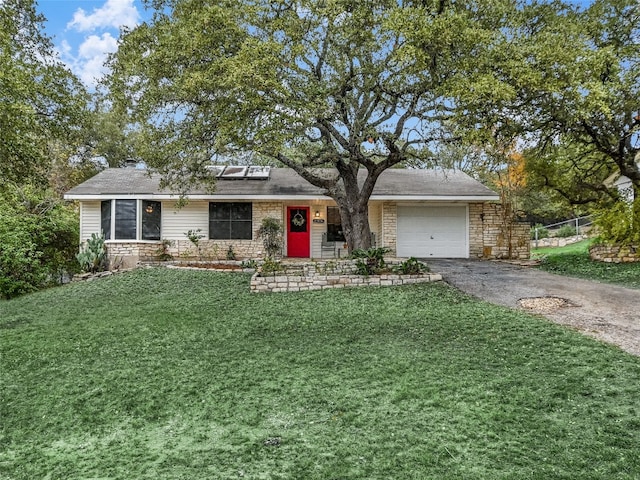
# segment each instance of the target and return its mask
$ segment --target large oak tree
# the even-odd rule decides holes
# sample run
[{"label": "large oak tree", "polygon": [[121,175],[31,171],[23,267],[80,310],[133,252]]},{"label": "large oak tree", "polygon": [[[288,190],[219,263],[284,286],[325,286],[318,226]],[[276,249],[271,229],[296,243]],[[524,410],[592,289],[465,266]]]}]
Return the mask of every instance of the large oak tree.
[{"label": "large oak tree", "polygon": [[[541,3],[523,11],[523,17],[510,42],[504,45],[504,56],[512,62],[496,62],[496,77],[513,88],[513,97],[501,106],[489,101],[475,111],[494,118],[494,134],[519,138],[528,152],[530,171],[539,184],[554,189],[574,204],[600,203],[620,200],[615,189],[602,182],[615,173],[628,177],[632,183],[636,198],[640,198],[640,169],[638,165],[640,150],[640,6],[636,0],[594,0],[585,10],[566,8],[559,11],[554,4]],[[640,211],[636,211],[636,224],[640,225]]]},{"label": "large oak tree", "polygon": [[387,169],[411,160],[428,160],[437,142],[454,140],[449,123],[470,95],[499,100],[511,96],[511,89],[502,90],[503,84],[493,75],[491,51],[507,39],[507,25],[518,10],[514,1],[380,0],[157,0],[146,2],[156,10],[152,20],[124,34],[117,54],[112,58],[109,85],[115,108],[128,112],[142,143],[137,155],[162,174],[165,181],[183,190],[189,181],[201,181],[207,177],[206,167],[217,156],[249,154],[292,168],[311,183],[324,189],[339,207],[349,250],[371,246],[367,204],[377,179]]}]

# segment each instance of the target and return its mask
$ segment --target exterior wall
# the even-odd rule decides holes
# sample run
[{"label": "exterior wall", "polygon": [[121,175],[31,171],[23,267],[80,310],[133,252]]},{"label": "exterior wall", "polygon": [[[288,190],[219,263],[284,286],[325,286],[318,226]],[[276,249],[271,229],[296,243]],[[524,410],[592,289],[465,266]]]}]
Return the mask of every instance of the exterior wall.
[{"label": "exterior wall", "polygon": [[632,246],[602,245],[592,245],[589,250],[591,259],[607,263],[627,263],[640,262],[640,246],[636,245]]},{"label": "exterior wall", "polygon": [[372,202],[369,207],[369,222],[371,231],[375,236],[377,246],[381,246],[381,235],[382,213],[382,204],[379,202]]},{"label": "exterior wall", "polygon": [[146,241],[142,242],[118,242],[114,241],[106,243],[109,262],[109,268],[113,269],[130,268],[135,267],[138,262],[142,260],[153,260],[158,254],[159,242],[152,242]]},{"label": "exterior wall", "polygon": [[[225,259],[230,245],[237,258],[261,258],[264,254],[264,246],[256,234],[264,217],[278,218],[284,226],[285,202],[253,202],[253,240],[209,240],[208,201],[192,201],[179,210],[173,202],[162,202],[162,238],[174,242],[168,252],[176,258],[200,258]],[[529,258],[529,224],[504,225],[499,203],[469,203],[469,254],[471,258]],[[369,210],[371,230],[376,234],[377,246],[384,246],[390,249],[389,256],[396,256],[397,238],[397,202],[372,202]],[[138,241],[123,242],[108,241],[107,246],[113,265],[130,266],[140,260],[148,260],[159,254],[160,242]],[[90,201],[81,203],[81,241],[85,241],[94,233],[100,233],[100,201]],[[317,209],[322,219],[326,220],[326,207],[334,202],[309,203],[311,219],[311,257],[322,258],[321,239],[326,229],[326,223],[312,223]],[[186,231],[200,229],[204,237],[200,242],[200,253],[185,236]],[[341,251],[340,255],[346,255],[346,251]],[[297,206],[306,202],[296,202]]]},{"label": "exterior wall", "polygon": [[208,202],[200,201],[191,201],[181,208],[178,208],[174,202],[162,202],[161,232],[161,237],[169,240],[178,241],[186,240],[185,233],[189,230],[194,230],[201,229],[203,234],[208,238],[209,224],[209,211]]},{"label": "exterior wall", "polygon": [[[264,245],[257,235],[263,219],[267,217],[274,217],[284,223],[283,202],[253,202],[252,211],[252,240],[212,240],[208,238],[209,230],[209,202],[191,202],[185,208],[178,210],[174,209],[171,213],[174,217],[169,220],[168,230],[162,227],[163,237],[173,241],[173,245],[169,249],[169,253],[177,258],[202,258],[225,259],[230,246],[237,258],[255,258],[263,256]],[[204,237],[199,243],[199,251],[184,235],[187,231],[200,228]]]},{"label": "exterior wall", "polygon": [[[502,206],[497,203],[486,203],[482,204],[470,204],[470,236],[473,232],[473,242],[470,238],[470,244],[474,245],[472,257],[491,259],[528,259],[530,255],[530,227],[528,223],[514,222],[505,223]],[[479,232],[482,231],[482,242],[480,243]],[[480,244],[482,248],[480,253]]]},{"label": "exterior wall", "polygon": [[384,246],[390,249],[389,256],[396,256],[397,240],[397,204],[394,202],[384,202],[382,206],[382,240],[379,244],[379,246]]},{"label": "exterior wall", "polygon": [[483,223],[484,213],[484,203],[470,203],[468,208],[469,214],[469,258],[483,258],[484,254],[484,227]]},{"label": "exterior wall", "polygon": [[80,243],[84,242],[90,238],[92,233],[101,234],[101,201],[91,201],[89,202],[81,202],[80,215]]}]

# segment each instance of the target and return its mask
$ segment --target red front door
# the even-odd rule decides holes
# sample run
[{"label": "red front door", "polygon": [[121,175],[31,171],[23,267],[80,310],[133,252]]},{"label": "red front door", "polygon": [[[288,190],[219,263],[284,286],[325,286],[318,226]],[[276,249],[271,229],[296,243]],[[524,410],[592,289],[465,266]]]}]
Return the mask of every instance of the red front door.
[{"label": "red front door", "polygon": [[292,257],[297,257],[306,258],[310,257],[310,244],[309,207],[287,207],[287,256]]}]

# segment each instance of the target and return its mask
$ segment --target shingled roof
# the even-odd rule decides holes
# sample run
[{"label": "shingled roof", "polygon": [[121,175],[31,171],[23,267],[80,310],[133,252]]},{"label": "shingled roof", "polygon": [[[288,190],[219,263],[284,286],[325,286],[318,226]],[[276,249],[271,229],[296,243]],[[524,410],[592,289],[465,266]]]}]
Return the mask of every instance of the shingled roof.
[{"label": "shingled roof", "polygon": [[[460,200],[473,201],[498,200],[497,194],[461,171],[445,170],[388,169],[380,176],[374,189],[371,200]],[[268,180],[248,179],[218,179],[214,193],[209,193],[204,189],[194,189],[186,193],[192,199],[291,199],[310,200],[327,198],[323,189],[313,186],[291,169],[283,168],[272,168]],[[111,168],[103,171],[67,192],[64,198],[79,200],[115,198],[148,198],[169,199],[177,196],[173,191],[159,188],[159,175],[150,175],[147,171],[131,168]]]}]

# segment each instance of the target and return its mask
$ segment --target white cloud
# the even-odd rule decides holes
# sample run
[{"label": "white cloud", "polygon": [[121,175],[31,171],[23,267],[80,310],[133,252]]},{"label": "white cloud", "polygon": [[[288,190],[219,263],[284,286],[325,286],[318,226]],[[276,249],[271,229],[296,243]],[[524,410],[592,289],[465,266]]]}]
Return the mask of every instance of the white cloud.
[{"label": "white cloud", "polygon": [[98,82],[108,71],[104,64],[107,58],[108,54],[115,52],[118,46],[117,39],[107,32],[100,36],[96,35],[91,35],[85,38],[78,48],[78,54],[74,55],[70,46],[66,41],[63,41],[60,52],[63,60],[76,75],[89,87],[95,87]]},{"label": "white cloud", "polygon": [[133,28],[140,22],[141,16],[135,4],[135,0],[105,0],[100,8],[95,8],[89,13],[82,9],[77,9],[74,14],[72,20],[67,23],[67,30],[92,33],[82,39],[80,44],[71,41],[63,40],[59,48],[60,57],[79,78],[90,88],[95,87],[99,81],[108,71],[104,64],[109,54],[117,50],[118,44],[116,31],[123,27]]},{"label": "white cloud", "polygon": [[119,28],[123,26],[131,28],[137,25],[140,19],[140,15],[137,9],[134,5],[134,0],[107,0],[103,6],[93,10],[89,15],[82,9],[78,9],[74,14],[72,21],[67,24],[67,28],[72,28],[79,31],[92,31],[99,28]]}]

